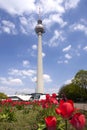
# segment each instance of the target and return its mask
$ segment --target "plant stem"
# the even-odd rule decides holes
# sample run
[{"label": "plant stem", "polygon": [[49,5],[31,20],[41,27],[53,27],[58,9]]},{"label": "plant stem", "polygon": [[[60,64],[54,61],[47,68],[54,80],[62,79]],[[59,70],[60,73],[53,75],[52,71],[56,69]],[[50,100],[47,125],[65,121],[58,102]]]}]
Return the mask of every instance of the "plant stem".
[{"label": "plant stem", "polygon": [[65,130],[67,130],[67,120],[65,120]]}]

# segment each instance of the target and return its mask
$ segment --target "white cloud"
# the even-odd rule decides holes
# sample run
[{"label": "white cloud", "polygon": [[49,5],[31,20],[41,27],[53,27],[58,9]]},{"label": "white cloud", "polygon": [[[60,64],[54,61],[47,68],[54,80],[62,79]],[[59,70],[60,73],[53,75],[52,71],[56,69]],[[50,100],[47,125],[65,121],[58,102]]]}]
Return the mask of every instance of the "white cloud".
[{"label": "white cloud", "polygon": [[63,48],[63,50],[61,51],[65,52],[69,51],[71,49],[71,45],[66,46],[68,47]]},{"label": "white cloud", "polygon": [[[33,0],[21,0],[23,1],[19,0],[0,0],[0,8],[4,10],[10,14],[12,15],[19,16],[19,21],[21,22],[17,24],[19,30],[18,29],[19,34],[20,32],[27,35],[27,34],[31,33],[31,31],[36,25],[35,15],[38,11],[39,7],[41,7],[41,15],[45,16],[45,18],[43,18],[43,23],[47,25],[47,28],[49,28],[56,23],[57,24],[61,27],[63,27],[68,24],[67,23],[63,18],[63,14],[65,14],[67,9],[68,11],[69,9],[77,7],[78,4],[80,0],[73,0],[75,1],[69,0],[40,0],[41,1]],[[12,27],[7,26],[3,26],[3,32],[5,32],[9,34],[11,33],[14,34],[18,32],[14,31],[14,27],[12,30]],[[54,41],[54,46],[56,46],[59,44],[55,42]],[[63,37],[61,37],[60,39],[61,41]]]},{"label": "white cloud", "polygon": [[24,60],[23,63],[24,68],[25,67],[29,67],[30,63],[28,60]]},{"label": "white cloud", "polygon": [[0,0],[0,8],[4,9],[5,10],[9,13],[13,15],[17,14],[18,15],[23,15],[25,13],[30,14],[28,13],[37,12],[37,8],[40,7],[41,7],[41,12],[43,12],[43,14],[47,14],[56,12],[62,15],[63,14],[64,14],[66,9],[74,8],[77,7],[78,4],[80,0],[72,0],[74,1],[70,0],[54,0],[56,1],[52,0],[39,0],[41,1],[33,0],[21,0],[23,1],[19,0]]},{"label": "white cloud", "polygon": [[15,14],[22,15],[24,12],[27,13],[25,12],[29,13],[35,10],[35,3],[34,5],[35,0],[0,0],[0,8],[1,8],[5,10],[9,13],[13,15]]},{"label": "white cloud", "polygon": [[65,0],[65,9],[76,8],[78,5],[80,1],[81,0]]},{"label": "white cloud", "polygon": [[31,80],[33,82],[37,82],[37,77],[32,77]]},{"label": "white cloud", "polygon": [[10,72],[7,74],[15,76],[20,76],[24,78],[26,77],[30,77],[30,78],[36,74],[36,70],[29,69],[21,70],[16,69],[12,69],[8,71]]},{"label": "white cloud", "polygon": [[16,86],[15,85],[17,86],[18,85],[23,85],[22,80],[17,78],[15,79],[9,79],[9,84]]},{"label": "white cloud", "polygon": [[[45,83],[52,82],[52,80],[50,76],[51,75],[45,74],[43,74],[43,79]],[[30,80],[32,80],[32,82],[37,82],[37,77],[34,77]]]},{"label": "white cloud", "polygon": [[41,2],[41,4],[42,12],[46,14],[46,13],[55,12],[64,13],[65,11],[63,5],[62,7],[63,0],[54,0],[56,1],[52,0],[40,0]]},{"label": "white cloud", "polygon": [[81,24],[76,24],[78,25],[74,26],[74,30],[78,30],[85,31],[85,26]]},{"label": "white cloud", "polygon": [[83,49],[83,50],[87,51],[87,47],[86,45]]},{"label": "white cloud", "polygon": [[15,28],[15,26],[12,22],[4,20],[3,19],[2,23],[4,26],[8,26],[14,28]]},{"label": "white cloud", "polygon": [[69,84],[72,83],[72,79],[69,79],[65,81],[65,84]]},{"label": "white cloud", "polygon": [[51,27],[53,24],[58,23],[61,27],[65,27],[63,26],[67,25],[67,22],[63,21],[62,16],[61,18],[60,14],[56,13],[58,14],[51,14],[50,13],[49,18],[45,18],[43,21],[44,24],[47,25],[47,28]]},{"label": "white cloud", "polygon": [[65,58],[67,59],[71,59],[73,57],[71,55],[67,53],[66,55],[65,53]]},{"label": "white cloud", "polygon": [[3,26],[2,29],[3,32],[10,34],[11,32],[10,33],[10,28],[8,27]]},{"label": "white cloud", "polygon": [[46,55],[43,51],[42,54],[43,59]]},{"label": "white cloud", "polygon": [[81,31],[84,32],[87,36],[87,26],[84,25],[79,23],[80,24],[74,24],[70,27],[72,31],[73,30],[77,31]]},{"label": "white cloud", "polygon": [[51,75],[45,74],[43,76],[44,78],[44,82],[52,82],[52,80],[50,76]]},{"label": "white cloud", "polygon": [[28,33],[25,27],[24,27],[20,25],[20,30],[22,33],[27,35]]},{"label": "white cloud", "polygon": [[[33,57],[37,57],[37,53],[38,45],[34,44],[32,46],[31,56]],[[43,54],[42,53],[42,55],[43,55]]]},{"label": "white cloud", "polygon": [[20,18],[20,23],[23,25],[28,25],[28,19],[24,17],[20,17],[19,20]]},{"label": "white cloud", "polygon": [[[30,31],[35,29],[34,28],[36,25],[36,21],[34,17],[33,16],[32,14],[31,16],[27,17],[24,16],[20,17],[19,18],[20,23],[19,28],[20,26],[20,31],[25,34],[28,34],[32,32]],[[33,35],[33,30],[32,33]]]},{"label": "white cloud", "polygon": [[37,45],[35,43],[33,46],[32,44],[32,49],[35,50],[37,50]]},{"label": "white cloud", "polygon": [[10,69],[8,73],[10,76],[18,77],[19,79],[19,77],[26,80],[28,79],[33,82],[35,81],[33,79],[36,75],[36,70],[30,69],[21,69],[23,70],[19,69],[21,70],[15,69]]},{"label": "white cloud", "polygon": [[49,17],[51,17],[52,22],[56,22],[57,23],[62,27],[63,27],[68,24],[67,23],[66,21],[65,23],[59,14],[53,14]]},{"label": "white cloud", "polygon": [[16,34],[17,33],[16,29],[15,24],[10,21],[4,20],[2,20],[1,23],[2,24],[1,27],[1,31],[9,34]]},{"label": "white cloud", "polygon": [[60,64],[68,64],[68,60],[58,60],[57,63]]},{"label": "white cloud", "polygon": [[59,42],[58,44],[58,41],[64,41],[65,39],[62,35],[62,31],[59,31],[55,30],[54,33],[53,37],[50,39],[49,46],[54,47],[58,46]]},{"label": "white cloud", "polygon": [[0,77],[0,83],[4,85],[17,86],[23,85],[23,84],[22,80],[17,78],[13,78],[9,77],[9,78]]}]

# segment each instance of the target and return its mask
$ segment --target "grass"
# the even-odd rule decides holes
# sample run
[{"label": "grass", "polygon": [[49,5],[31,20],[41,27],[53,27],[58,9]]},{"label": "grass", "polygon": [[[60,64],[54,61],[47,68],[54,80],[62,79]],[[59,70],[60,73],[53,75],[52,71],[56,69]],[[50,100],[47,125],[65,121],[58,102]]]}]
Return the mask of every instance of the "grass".
[{"label": "grass", "polygon": [[36,120],[38,115],[38,111],[36,111],[30,110],[29,112],[25,113],[24,110],[16,110],[15,113],[16,120],[11,122],[5,121],[0,122],[0,130],[37,130],[37,120]]}]

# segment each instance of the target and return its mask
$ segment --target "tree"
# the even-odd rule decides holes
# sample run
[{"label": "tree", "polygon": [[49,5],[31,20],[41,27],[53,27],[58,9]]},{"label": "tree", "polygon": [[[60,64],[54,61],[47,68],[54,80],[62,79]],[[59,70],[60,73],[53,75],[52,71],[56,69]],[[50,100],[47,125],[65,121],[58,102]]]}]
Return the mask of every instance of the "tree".
[{"label": "tree", "polygon": [[79,91],[81,91],[79,86],[72,83],[65,85],[61,88],[60,87],[59,94],[60,98],[62,94],[65,94],[68,99],[72,99],[72,100],[76,101],[81,98],[81,92]]},{"label": "tree", "polygon": [[1,92],[0,93],[0,101],[2,99],[6,99],[7,97],[7,95]]},{"label": "tree", "polygon": [[87,91],[87,71],[85,70],[79,70],[81,71],[77,72],[73,80],[72,81],[73,83],[81,87],[81,88],[85,88],[86,93]]},{"label": "tree", "polygon": [[65,95],[66,95],[68,99],[72,99],[72,100],[76,101],[76,99],[80,99],[80,102],[82,100],[83,101],[87,101],[87,71],[85,70],[79,70],[81,71],[77,72],[74,78],[75,79],[73,79],[71,84],[65,85],[60,89],[59,94],[59,95],[63,93],[65,93]]}]

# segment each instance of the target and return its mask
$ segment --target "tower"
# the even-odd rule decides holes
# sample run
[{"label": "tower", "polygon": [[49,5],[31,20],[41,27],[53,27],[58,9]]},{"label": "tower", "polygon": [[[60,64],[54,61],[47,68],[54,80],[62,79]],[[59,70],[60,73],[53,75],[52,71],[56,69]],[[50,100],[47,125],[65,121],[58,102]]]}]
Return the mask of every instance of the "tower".
[{"label": "tower", "polygon": [[42,53],[42,35],[45,31],[44,32],[44,27],[42,23],[42,21],[40,18],[37,22],[37,24],[35,28],[35,32],[37,33],[38,37],[38,52],[37,65],[37,80],[36,93],[44,93],[44,87],[43,74],[43,66]]}]

